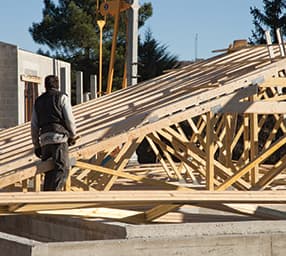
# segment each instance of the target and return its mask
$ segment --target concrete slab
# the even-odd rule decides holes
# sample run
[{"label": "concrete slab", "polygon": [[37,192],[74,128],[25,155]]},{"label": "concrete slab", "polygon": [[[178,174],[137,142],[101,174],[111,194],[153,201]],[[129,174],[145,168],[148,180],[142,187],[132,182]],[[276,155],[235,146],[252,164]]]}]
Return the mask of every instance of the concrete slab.
[{"label": "concrete slab", "polygon": [[97,240],[119,239],[120,238],[124,239],[126,236],[126,229],[123,224],[119,223],[115,224],[98,220],[77,218],[76,217],[54,216],[28,215],[18,215],[16,216],[0,216],[0,232],[3,232],[43,242],[51,242],[74,241]]},{"label": "concrete slab", "polygon": [[239,256],[243,255],[260,256],[281,256],[286,254],[286,221],[246,221],[172,224],[132,225],[113,222],[65,217],[35,216],[12,216],[0,218],[0,229],[5,229],[10,232],[15,231],[22,237],[0,233],[0,254],[12,256],[16,255],[27,256],[76,256],[119,256],[134,255],[138,256],[155,255],[162,255],[166,256],[173,255],[198,255],[219,256],[224,255]]},{"label": "concrete slab", "polygon": [[32,247],[33,247],[40,244],[39,242],[35,241],[25,238],[0,232],[0,255],[11,256],[31,256],[32,254]]},{"label": "concrete slab", "polygon": [[225,222],[203,223],[195,223],[173,224],[162,224],[142,225],[138,226],[132,225],[126,225],[126,239],[136,239],[140,238],[143,239],[152,237],[153,238],[161,238],[166,237],[170,238],[175,237],[196,237],[200,236],[202,237],[211,236],[234,235],[242,236],[253,235],[276,234],[286,234],[286,221],[242,221],[238,222]]},{"label": "concrete slab", "polygon": [[[76,256],[82,255],[89,256],[132,256],[165,255],[163,256],[183,255],[188,256],[192,255],[225,256],[240,256],[244,255],[259,256],[270,256],[283,255],[283,250],[285,256],[285,246],[280,244],[279,245],[273,244],[274,238],[270,235],[249,235],[247,236],[232,235],[228,236],[188,237],[182,237],[159,239],[133,239],[101,241],[54,243],[44,244],[35,246],[32,251],[31,256],[65,256],[63,255]],[[285,240],[286,236],[279,236],[279,241]]]}]

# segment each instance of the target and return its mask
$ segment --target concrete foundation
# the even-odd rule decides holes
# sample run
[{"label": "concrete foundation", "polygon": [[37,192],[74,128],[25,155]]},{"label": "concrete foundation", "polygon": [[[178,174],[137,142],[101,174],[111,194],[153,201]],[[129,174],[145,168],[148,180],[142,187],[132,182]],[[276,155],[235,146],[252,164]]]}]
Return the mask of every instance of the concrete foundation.
[{"label": "concrete foundation", "polygon": [[274,255],[276,256],[285,255],[285,240],[286,236],[264,235],[263,236],[257,235],[241,237],[243,236],[233,236],[191,237],[178,237],[174,239],[146,239],[116,240],[88,242],[62,243],[45,244],[41,245],[35,245],[32,249],[31,255],[36,256],[49,256],[47,255],[60,256],[64,255],[75,256],[81,255],[90,256],[119,256],[134,255],[138,256],[159,255],[169,256],[174,255],[206,255],[210,256],[225,255],[240,256],[244,255],[259,256]]},{"label": "concrete foundation", "polygon": [[260,221],[254,220],[222,222],[171,224],[133,225],[98,220],[83,219],[67,217],[33,216],[0,216],[0,255],[19,256],[62,256],[66,255],[73,256],[95,256],[158,255],[168,256],[173,255],[206,255],[210,256],[225,255],[237,256],[241,255],[258,256],[284,256],[286,252],[286,221]]},{"label": "concrete foundation", "polygon": [[126,228],[119,223],[117,224],[102,222],[98,220],[94,221],[92,220],[68,217],[33,216],[29,215],[23,215],[21,216],[6,216],[0,217],[0,232],[3,232],[42,242],[58,242],[75,241],[98,240],[105,240],[122,238],[122,239],[126,238]]}]

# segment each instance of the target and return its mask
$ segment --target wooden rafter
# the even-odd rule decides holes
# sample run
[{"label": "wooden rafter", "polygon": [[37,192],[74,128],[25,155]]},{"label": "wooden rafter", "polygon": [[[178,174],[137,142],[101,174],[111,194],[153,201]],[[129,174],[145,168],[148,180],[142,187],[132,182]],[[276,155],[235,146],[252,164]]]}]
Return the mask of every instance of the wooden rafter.
[{"label": "wooden rafter", "polygon": [[[50,197],[45,198],[40,192],[37,202],[33,202],[24,197],[12,202],[1,202],[4,193],[0,193],[0,211],[13,213],[43,210],[63,209],[60,204],[67,209],[76,208],[116,206],[124,204],[128,206],[139,204],[146,206],[145,210],[123,217],[127,221],[136,223],[149,222],[185,204],[199,204],[192,196],[193,190],[199,189],[209,190],[207,196],[216,196],[213,201],[198,197],[210,207],[232,208],[221,203],[254,203],[249,197],[256,196],[255,203],[276,202],[277,197],[284,202],[277,192],[268,194],[262,190],[277,186],[286,188],[280,178],[285,176],[285,159],[283,147],[285,143],[286,123],[284,118],[286,97],[282,91],[286,86],[285,70],[286,60],[281,58],[269,60],[267,48],[262,46],[248,48],[195,63],[153,79],[73,107],[79,134],[81,138],[77,145],[69,149],[74,163],[66,189],[71,192],[63,192],[63,200],[55,201]],[[30,135],[30,123],[0,131],[0,189],[10,191],[41,191],[41,175],[54,167],[50,161],[40,162],[34,157]],[[146,138],[157,158],[161,168],[154,179],[151,170],[137,168],[137,172],[128,165],[140,142]],[[140,183],[146,190],[146,196],[130,189],[130,195],[123,189],[126,184],[136,187]],[[85,201],[86,197],[94,196],[100,190],[104,190],[103,194],[106,200]],[[83,193],[82,200],[74,201],[67,194]],[[171,199],[169,192],[182,189],[187,194],[172,194],[175,198]],[[124,191],[116,196],[113,203],[111,199],[116,188]],[[236,190],[232,195],[222,192],[231,187]],[[273,46],[274,52],[279,54],[279,47]],[[252,193],[248,190],[261,190]],[[162,186],[166,191],[159,191]],[[239,201],[236,195],[242,196]],[[153,194],[148,194],[150,188]]]}]

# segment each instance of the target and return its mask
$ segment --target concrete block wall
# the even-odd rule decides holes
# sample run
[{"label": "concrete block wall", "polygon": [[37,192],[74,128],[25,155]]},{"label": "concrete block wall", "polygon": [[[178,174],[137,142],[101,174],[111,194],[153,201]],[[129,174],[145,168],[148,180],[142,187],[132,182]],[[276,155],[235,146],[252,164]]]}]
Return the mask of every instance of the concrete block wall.
[{"label": "concrete block wall", "polygon": [[24,94],[25,88],[25,82],[20,80],[22,75],[27,75],[40,77],[42,81],[39,87],[39,96],[44,90],[44,78],[48,75],[55,74],[53,75],[58,75],[62,91],[70,95],[71,91],[71,72],[70,63],[65,62],[30,52],[20,49],[16,46],[2,42],[0,42],[0,116],[0,129],[12,127],[24,123],[25,119],[25,113],[24,104],[25,98]]},{"label": "concrete block wall", "polygon": [[17,55],[17,50],[18,52],[17,46],[13,45],[7,44],[0,42],[0,128],[7,128],[18,124],[18,96],[17,92],[18,84]]},{"label": "concrete block wall", "polygon": [[19,49],[18,52],[18,77],[19,91],[18,89],[19,101],[18,107],[19,117],[18,124],[22,124],[24,121],[24,113],[23,109],[24,103],[24,88],[25,82],[20,80],[21,75],[27,75],[36,76],[41,78],[41,83],[39,86],[39,95],[45,91],[44,84],[44,80],[47,75],[57,75],[59,78],[61,90],[69,95],[70,95],[71,91],[71,72],[70,63],[47,57],[23,50]]}]

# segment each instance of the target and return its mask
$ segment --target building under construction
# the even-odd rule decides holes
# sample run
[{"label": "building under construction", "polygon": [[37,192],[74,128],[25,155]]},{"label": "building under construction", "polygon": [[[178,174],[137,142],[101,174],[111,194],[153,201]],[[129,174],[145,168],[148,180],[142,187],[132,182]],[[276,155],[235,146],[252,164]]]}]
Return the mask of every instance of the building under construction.
[{"label": "building under construction", "polygon": [[[4,255],[108,255],[181,255],[284,255],[286,247],[285,202],[286,133],[285,112],[286,63],[284,47],[280,45],[231,47],[226,53],[172,71],[146,82],[140,83],[73,107],[80,139],[76,145],[69,149],[72,165],[65,192],[41,192],[43,173],[54,167],[50,161],[42,162],[34,157],[30,134],[30,122],[0,131],[0,232],[0,248]],[[152,164],[138,164],[134,159],[136,150],[143,140],[158,160]]]},{"label": "building under construction", "polygon": [[62,91],[70,95],[71,91],[70,84],[71,84],[70,77],[70,63],[65,62],[60,60],[37,54],[18,48],[16,45],[0,42],[0,82],[1,86],[0,91],[0,98],[1,102],[0,113],[0,129],[18,125],[30,121],[31,117],[33,104],[36,97],[40,95],[44,90],[44,86],[42,82],[45,76],[50,74],[54,74],[58,76],[60,80],[60,86]]}]

